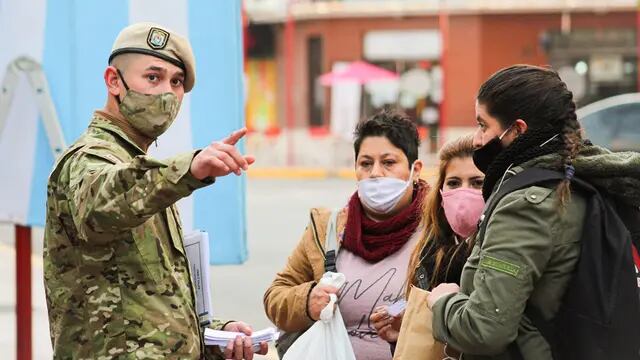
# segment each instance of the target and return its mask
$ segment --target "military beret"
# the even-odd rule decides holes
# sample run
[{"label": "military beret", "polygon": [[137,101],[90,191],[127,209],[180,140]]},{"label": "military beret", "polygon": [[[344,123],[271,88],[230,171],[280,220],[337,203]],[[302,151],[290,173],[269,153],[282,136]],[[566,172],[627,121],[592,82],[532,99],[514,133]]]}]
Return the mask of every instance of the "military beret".
[{"label": "military beret", "polygon": [[185,73],[184,88],[185,92],[189,92],[193,88],[195,81],[195,58],[189,42],[187,39],[167,28],[153,23],[137,23],[124,28],[120,33],[114,42],[109,60],[109,64],[115,56],[127,53],[136,53],[150,55],[164,60],[182,68]]}]

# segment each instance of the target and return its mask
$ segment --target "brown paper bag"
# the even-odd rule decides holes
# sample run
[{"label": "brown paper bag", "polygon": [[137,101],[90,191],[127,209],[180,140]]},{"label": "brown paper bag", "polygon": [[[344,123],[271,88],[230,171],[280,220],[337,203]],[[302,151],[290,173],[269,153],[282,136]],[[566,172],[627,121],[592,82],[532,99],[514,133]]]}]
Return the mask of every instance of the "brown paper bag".
[{"label": "brown paper bag", "polygon": [[[445,345],[434,339],[432,328],[432,313],[427,304],[427,297],[429,292],[413,286],[411,290],[403,318],[396,348],[393,359],[396,360],[442,360],[450,357],[445,352]],[[453,356],[454,351],[447,350],[447,352]]]}]

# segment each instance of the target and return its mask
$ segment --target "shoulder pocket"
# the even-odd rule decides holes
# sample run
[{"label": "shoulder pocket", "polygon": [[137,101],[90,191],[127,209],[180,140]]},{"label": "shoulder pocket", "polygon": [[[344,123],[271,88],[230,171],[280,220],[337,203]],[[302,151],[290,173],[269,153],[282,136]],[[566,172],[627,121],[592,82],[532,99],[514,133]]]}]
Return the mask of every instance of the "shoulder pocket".
[{"label": "shoulder pocket", "polygon": [[106,161],[112,164],[114,164],[123,163],[124,161],[120,159],[113,154],[109,152],[107,152],[106,149],[87,148],[89,149],[85,149],[81,150],[82,153],[96,157]]},{"label": "shoulder pocket", "polygon": [[527,189],[525,193],[525,199],[530,203],[535,204],[539,204],[545,200],[555,190],[543,187],[534,186]]},{"label": "shoulder pocket", "polygon": [[49,177],[50,181],[54,182],[58,182],[58,177],[68,159],[70,158],[85,145],[81,144],[75,144],[65,151],[65,153],[59,158],[57,160],[52,171],[51,172]]},{"label": "shoulder pocket", "polygon": [[127,153],[117,145],[106,141],[93,141],[85,144],[79,151],[82,153],[90,155],[104,160],[112,164],[123,163],[130,160],[130,155]]},{"label": "shoulder pocket", "polygon": [[149,169],[160,168],[165,168],[169,166],[164,162],[145,155],[139,155],[134,158],[134,162],[138,164],[139,168],[147,170]]}]

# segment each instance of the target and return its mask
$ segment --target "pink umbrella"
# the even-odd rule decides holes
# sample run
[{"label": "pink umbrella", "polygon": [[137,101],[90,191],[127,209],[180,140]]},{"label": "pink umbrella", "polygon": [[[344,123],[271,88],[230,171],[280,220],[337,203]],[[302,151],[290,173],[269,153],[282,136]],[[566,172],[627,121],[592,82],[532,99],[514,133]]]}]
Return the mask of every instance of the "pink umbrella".
[{"label": "pink umbrella", "polygon": [[397,79],[398,75],[395,73],[363,61],[357,61],[350,64],[345,68],[337,71],[324,74],[320,76],[320,81],[322,85],[327,86],[342,82],[355,82],[361,84],[365,84],[373,81],[384,80]]}]

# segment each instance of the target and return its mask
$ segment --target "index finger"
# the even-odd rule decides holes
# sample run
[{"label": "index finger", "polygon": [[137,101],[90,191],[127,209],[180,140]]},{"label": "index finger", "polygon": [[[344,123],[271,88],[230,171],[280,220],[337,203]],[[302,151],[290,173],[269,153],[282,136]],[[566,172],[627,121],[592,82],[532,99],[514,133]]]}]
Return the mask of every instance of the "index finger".
[{"label": "index finger", "polygon": [[386,312],[386,306],[382,305],[380,305],[375,308],[374,309],[373,313],[375,314],[376,313]]},{"label": "index finger", "polygon": [[370,322],[374,323],[374,325],[379,321],[382,316],[382,314],[380,313],[374,313],[370,315],[369,320]]},{"label": "index finger", "polygon": [[224,358],[227,359],[232,359],[233,354],[233,350],[235,342],[235,340],[229,340],[224,350]]},{"label": "index finger", "polygon": [[223,142],[223,143],[231,145],[235,145],[241,138],[245,136],[247,132],[247,128],[242,128],[231,133],[228,137],[221,141]]},{"label": "index finger", "polygon": [[243,348],[244,340],[239,336],[237,336],[235,340],[234,350],[233,354],[236,360],[242,360],[244,356],[243,355]]},{"label": "index finger", "polygon": [[375,312],[377,313],[373,313],[370,317],[370,321],[374,323],[387,318],[389,316],[385,313],[387,312]]},{"label": "index finger", "polygon": [[224,152],[232,158],[236,165],[240,168],[244,170],[248,170],[248,164],[246,160],[240,153],[235,146],[227,144],[224,144],[219,146],[219,150]]},{"label": "index finger", "polygon": [[245,337],[243,340],[243,346],[244,344],[243,353],[243,358],[246,360],[252,360],[253,358],[252,339],[249,337]]}]

